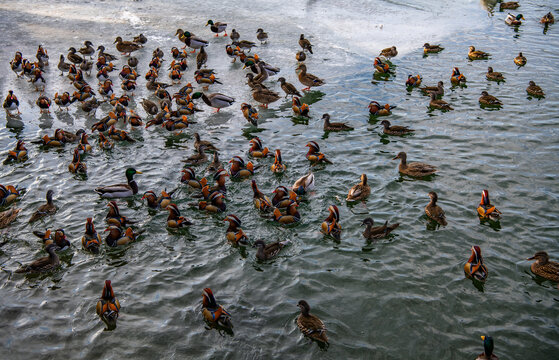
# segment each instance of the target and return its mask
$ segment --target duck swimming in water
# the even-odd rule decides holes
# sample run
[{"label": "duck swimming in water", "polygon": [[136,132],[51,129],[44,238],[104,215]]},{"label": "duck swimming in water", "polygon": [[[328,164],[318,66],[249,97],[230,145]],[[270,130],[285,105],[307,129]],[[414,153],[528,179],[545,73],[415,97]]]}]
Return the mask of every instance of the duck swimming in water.
[{"label": "duck swimming in water", "polygon": [[46,200],[47,200],[46,204],[41,205],[38,209],[34,212],[29,220],[29,223],[36,221],[48,215],[52,215],[56,213],[57,209],[53,202],[52,198],[54,193],[53,190],[48,190],[46,194]]},{"label": "duck swimming in water", "polygon": [[396,229],[399,225],[399,223],[388,225],[388,220],[381,226],[374,226],[374,220],[370,217],[367,218],[362,221],[362,226],[366,226],[365,232],[364,230],[363,235],[367,240],[373,240],[383,238],[389,235],[392,230]]},{"label": "duck swimming in water", "polygon": [[554,261],[550,261],[548,254],[544,251],[538,251],[534,256],[527,259],[528,260],[537,260],[531,264],[531,271],[535,274],[541,277],[545,278],[554,282],[559,282],[559,263]]},{"label": "duck swimming in water", "polygon": [[483,335],[482,334],[481,338],[483,341],[484,352],[478,355],[479,356],[475,359],[478,360],[499,360],[499,359],[494,353],[493,355],[494,345],[493,339],[491,336]]},{"label": "duck swimming in water", "polygon": [[331,236],[335,239],[339,241],[342,229],[340,222],[339,224],[340,219],[339,210],[336,205],[330,205],[328,209],[329,211],[329,216],[325,219],[321,225],[321,231],[325,234]]},{"label": "duck swimming in water", "polygon": [[501,217],[501,213],[495,206],[490,203],[488,190],[482,190],[482,196],[481,200],[477,209],[478,214],[481,219],[487,219],[495,221],[499,220]]},{"label": "duck swimming in water", "polygon": [[17,273],[26,273],[33,274],[42,273],[54,270],[60,265],[60,261],[58,256],[55,251],[56,245],[52,244],[46,247],[45,250],[49,255],[45,257],[40,258],[27,265],[24,265],[15,271]]},{"label": "duck swimming in water", "polygon": [[371,190],[369,185],[367,183],[367,178],[366,174],[362,174],[361,177],[361,181],[360,183],[353,186],[349,191],[347,196],[346,201],[358,201],[366,199],[370,194]]},{"label": "duck swimming in water", "polygon": [[116,298],[110,280],[106,280],[101,297],[97,303],[96,308],[96,313],[107,326],[110,331],[116,328],[116,322],[119,316],[119,312],[121,307],[119,302]]},{"label": "duck swimming in water", "polygon": [[95,229],[92,218],[87,218],[85,228],[85,232],[81,239],[83,248],[92,253],[97,254],[99,250],[101,243],[101,237],[99,233]]},{"label": "duck swimming in water", "polygon": [[428,176],[433,174],[437,171],[437,167],[425,163],[417,162],[407,163],[407,155],[405,152],[401,152],[391,160],[395,160],[399,159],[401,160],[399,166],[399,172],[405,175],[416,177],[423,177]]},{"label": "duck swimming in water", "polygon": [[328,344],[327,330],[324,324],[317,316],[310,314],[310,305],[304,300],[300,300],[297,306],[300,308],[301,312],[297,319],[297,326],[304,336],[311,338],[311,339],[323,344]]},{"label": "duck swimming in water", "polygon": [[141,174],[143,173],[133,168],[129,168],[124,172],[128,182],[127,184],[118,184],[106,186],[99,187],[94,190],[97,193],[102,197],[107,198],[113,198],[128,197],[137,194],[139,188],[133,178],[135,174]]},{"label": "duck swimming in water", "polygon": [[467,277],[479,281],[483,282],[487,279],[488,271],[485,265],[481,254],[481,250],[479,246],[472,246],[471,251],[471,255],[467,262],[464,266],[464,271]]},{"label": "duck swimming in water", "polygon": [[440,206],[437,205],[438,197],[437,193],[433,192],[429,192],[430,201],[425,208],[425,212],[428,217],[432,220],[438,223],[439,225],[446,226],[447,224],[445,213]]},{"label": "duck swimming in water", "polygon": [[216,301],[212,291],[210,288],[205,288],[203,291],[202,312],[203,316],[207,323],[212,326],[216,326],[216,325],[225,329],[231,331],[233,327],[231,320],[231,315],[220,305]]}]

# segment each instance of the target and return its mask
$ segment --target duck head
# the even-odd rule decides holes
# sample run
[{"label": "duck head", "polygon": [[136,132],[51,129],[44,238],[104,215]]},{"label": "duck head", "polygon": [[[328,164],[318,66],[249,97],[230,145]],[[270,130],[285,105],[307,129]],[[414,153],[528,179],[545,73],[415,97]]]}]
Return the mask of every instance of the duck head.
[{"label": "duck head", "polygon": [[310,142],[306,144],[306,147],[309,147],[309,151],[307,152],[310,154],[312,154],[320,152],[320,148],[318,144],[314,141],[310,141]]},{"label": "duck head", "polygon": [[301,312],[304,316],[308,316],[310,312],[310,305],[304,300],[300,300],[297,305],[300,308]]},{"label": "duck head", "polygon": [[492,358],[492,356],[494,348],[494,342],[492,336],[482,335],[481,338],[483,342],[484,350],[485,357],[488,359]]},{"label": "duck head", "polygon": [[549,258],[548,254],[544,251],[537,251],[533,257],[527,258],[527,260],[536,260],[536,262],[540,265],[544,265],[548,263],[549,259]]}]

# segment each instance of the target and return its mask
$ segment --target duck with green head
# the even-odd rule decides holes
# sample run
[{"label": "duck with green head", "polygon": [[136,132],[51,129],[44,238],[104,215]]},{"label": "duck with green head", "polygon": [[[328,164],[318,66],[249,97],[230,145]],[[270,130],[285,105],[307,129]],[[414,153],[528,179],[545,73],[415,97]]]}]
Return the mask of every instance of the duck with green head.
[{"label": "duck with green head", "polygon": [[214,23],[212,20],[208,20],[205,26],[211,25],[210,26],[211,31],[215,33],[216,34],[215,37],[219,37],[219,33],[224,32],[224,37],[228,36],[226,29],[227,25],[227,23],[217,22]]},{"label": "duck with green head", "polygon": [[495,355],[493,354],[494,346],[493,338],[490,336],[484,335],[480,337],[483,340],[484,352],[478,355],[479,356],[475,359],[478,360],[498,360],[499,358]]},{"label": "duck with green head", "polygon": [[133,168],[127,168],[125,173],[127,180],[127,184],[123,184],[123,183],[106,186],[99,187],[93,190],[97,193],[102,197],[107,198],[118,198],[131,196],[137,194],[139,188],[133,178],[135,174],[141,174],[143,173]]},{"label": "duck with green head", "polygon": [[217,109],[216,113],[222,108],[228,107],[232,105],[235,101],[235,99],[226,95],[219,93],[214,93],[207,95],[201,92],[196,92],[192,95],[192,99],[197,99],[202,98],[203,101],[209,106]]},{"label": "duck with green head", "polygon": [[505,23],[510,26],[517,26],[522,24],[522,21],[520,20],[525,20],[522,14],[514,15],[510,13],[509,12],[505,20]]}]

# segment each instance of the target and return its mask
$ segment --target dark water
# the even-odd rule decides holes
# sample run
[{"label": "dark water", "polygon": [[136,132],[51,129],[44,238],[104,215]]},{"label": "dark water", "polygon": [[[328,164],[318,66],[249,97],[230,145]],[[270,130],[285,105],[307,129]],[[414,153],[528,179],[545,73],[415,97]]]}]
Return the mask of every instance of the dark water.
[{"label": "dark water", "polygon": [[[20,99],[24,129],[0,129],[0,148],[4,154],[21,138],[28,143],[29,161],[1,167],[1,184],[18,184],[28,189],[17,205],[23,209],[17,221],[2,233],[7,243],[1,248],[2,344],[6,358],[151,358],[279,358],[472,359],[482,351],[480,335],[489,333],[495,340],[497,354],[504,359],[557,359],[559,343],[557,285],[534,278],[525,259],[540,249],[559,259],[557,216],[559,210],[557,121],[559,113],[556,67],[559,25],[552,25],[545,34],[537,19],[552,9],[547,2],[523,1],[520,10],[527,21],[516,31],[504,24],[505,13],[491,13],[479,2],[310,2],[294,4],[267,2],[213,2],[202,8],[187,1],[166,6],[153,1],[83,3],[70,1],[55,3],[7,2],[0,4],[0,25],[4,38],[0,56],[4,76],[0,77],[2,97],[12,88]],[[223,83],[210,89],[236,97],[235,105],[215,115],[203,104],[204,112],[192,118],[198,123],[177,137],[160,128],[131,130],[134,145],[118,144],[112,152],[95,151],[86,157],[88,179],[78,179],[67,171],[72,148],[44,151],[28,142],[57,129],[90,128],[95,121],[76,108],[41,116],[34,103],[38,95],[25,80],[15,78],[8,63],[18,49],[31,59],[40,43],[48,49],[52,64],[46,75],[48,96],[73,88],[55,69],[58,56],[87,39],[115,54],[114,37],[130,38],[142,32],[150,39],[139,53],[139,74],[144,75],[153,49],[162,47],[168,67],[170,47],[182,45],[173,35],[180,27],[210,40],[208,65],[216,70]],[[218,145],[223,162],[238,154],[246,159],[249,139],[257,134],[270,149],[280,148],[289,170],[282,176],[273,176],[268,169],[272,159],[255,161],[264,165],[254,176],[261,190],[269,194],[278,185],[289,185],[309,170],[305,144],[314,139],[335,165],[314,167],[317,188],[301,206],[302,223],[285,229],[259,216],[252,204],[250,181],[228,182],[228,212],[239,216],[250,239],[289,239],[293,242],[274,262],[257,263],[254,249],[239,250],[226,243],[223,216],[211,216],[189,208],[193,193],[180,185],[181,160],[192,154],[194,131]],[[229,22],[245,39],[254,40],[256,28],[263,27],[270,35],[269,44],[256,49],[259,56],[282,69],[280,75],[298,85],[295,73],[298,34],[305,33],[314,44],[315,54],[307,60],[308,71],[325,79],[327,84],[302,99],[313,104],[308,125],[293,120],[289,101],[283,100],[262,111],[259,130],[249,129],[239,109],[241,102],[253,102],[240,66],[231,64],[223,51],[228,39],[215,39],[204,25],[209,18]],[[166,230],[166,212],[150,213],[138,197],[118,201],[122,214],[137,220],[145,233],[136,244],[93,256],[80,248],[85,219],[92,216],[98,231],[103,230],[107,204],[92,191],[95,186],[123,181],[127,165],[145,172],[137,177],[141,191],[180,188],[174,196],[181,211],[196,224],[184,232]],[[33,230],[63,227],[74,246],[62,255],[62,268],[46,277],[26,278],[10,272],[44,254]],[[202,289],[209,286],[232,315],[236,331],[233,337],[206,330],[200,314]],[[306,299],[328,328],[331,345],[326,353],[302,337],[295,323],[298,299]],[[106,333],[94,310],[105,279],[111,279],[122,308],[117,330]],[[408,74],[420,74],[428,86],[445,81],[445,98],[456,110],[446,113],[427,111],[428,98],[403,86]],[[389,121],[416,129],[415,135],[403,138],[385,137],[377,120],[369,120],[367,106],[371,100],[398,105]],[[399,177],[396,162],[389,159],[404,150],[411,161],[424,161],[439,167],[439,174],[428,182]],[[401,53],[395,58],[396,76],[388,82],[371,83],[372,59],[380,49],[395,44]],[[481,247],[490,276],[482,292],[464,277],[462,268],[473,244]],[[359,225],[366,216],[402,224],[391,238],[367,245]],[[493,201],[504,214],[500,230],[480,223],[475,211],[482,189],[488,189]],[[450,223],[447,227],[434,230],[422,215],[429,191],[436,190]],[[321,235],[318,229],[332,203],[340,208],[343,231],[339,244]],[[344,199],[350,186],[358,182],[361,172],[368,174],[373,193],[366,203],[347,205]],[[29,215],[43,202],[46,189],[54,189],[58,214],[28,226]],[[325,111],[356,128],[352,133],[324,134],[320,118]],[[480,109],[477,99],[483,89],[505,102],[498,112]],[[453,66],[458,66],[468,79],[467,88],[450,88],[449,79]],[[524,90],[532,79],[548,94],[544,100],[529,99]],[[466,53],[469,45],[493,54],[490,60],[469,62]],[[446,49],[440,54],[423,58],[422,43],[441,43]],[[485,80],[487,65],[504,74],[507,82],[499,84]],[[132,109],[148,94],[143,76]],[[521,50],[529,63],[519,70],[512,61]],[[103,105],[96,116],[98,120],[111,109]],[[185,79],[192,81],[193,58]],[[279,91],[275,76],[267,84]]]}]

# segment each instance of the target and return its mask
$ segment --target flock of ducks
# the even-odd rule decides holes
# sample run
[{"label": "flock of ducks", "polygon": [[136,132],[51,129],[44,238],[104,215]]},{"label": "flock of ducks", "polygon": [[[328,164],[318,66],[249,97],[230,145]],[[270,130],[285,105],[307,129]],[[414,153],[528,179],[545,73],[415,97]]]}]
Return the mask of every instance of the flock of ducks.
[{"label": "flock of ducks", "polygon": [[[98,133],[98,147],[107,151],[120,142],[136,142],[127,131],[115,129],[115,125],[121,120],[133,127],[160,125],[168,130],[181,132],[191,124],[190,117],[200,110],[193,101],[199,99],[217,111],[232,105],[236,99],[223,94],[206,92],[211,84],[220,84],[215,71],[206,67],[208,55],[205,49],[209,42],[179,28],[175,35],[185,45],[181,50],[173,46],[169,77],[173,84],[179,84],[188,66],[186,46],[197,52],[195,80],[202,90],[196,92],[190,82],[172,96],[166,89],[173,85],[158,81],[164,54],[159,48],[154,51],[149,70],[146,74],[147,87],[160,102],[144,99],[140,102],[150,119],[146,122],[128,106],[136,88],[138,60],[130,54],[143,49],[148,39],[141,34],[128,42],[117,36],[114,42],[116,49],[129,58],[119,74],[123,95],[116,96],[109,73],[117,69],[113,64],[117,57],[106,52],[104,46],[94,47],[92,41],[85,41],[82,48],[69,47],[67,56],[61,55],[57,68],[68,77],[76,92],[57,94],[51,99],[44,95],[46,81],[43,75],[49,64],[47,50],[42,46],[37,47],[36,62],[23,58],[22,53],[17,51],[10,65],[17,77],[26,77],[40,94],[36,102],[41,112],[48,112],[53,102],[62,111],[78,101],[82,109],[92,116],[101,103],[109,103],[113,109],[91,128]],[[226,212],[226,177],[241,179],[250,178],[261,165],[245,161],[239,156],[232,157],[228,172],[219,161],[219,149],[195,133],[195,154],[184,160],[187,165],[181,172],[181,183],[198,192],[201,200],[191,206],[210,213]],[[310,172],[297,180],[290,188],[279,185],[269,197],[259,190],[255,180],[251,181],[254,207],[260,212],[283,226],[300,222],[299,204],[314,187],[314,174]],[[232,62],[241,61],[250,71],[246,75],[253,99],[263,107],[281,99],[281,95],[269,88],[264,82],[281,71],[250,52],[257,43],[240,39],[240,35],[234,28],[230,35],[232,42],[225,49]],[[132,167],[125,170],[126,183],[96,187],[94,191],[109,200],[105,243],[110,247],[133,243],[143,231],[134,231],[130,225],[135,223],[121,214],[115,199],[133,196],[140,192],[134,176],[142,173]],[[296,54],[298,79],[305,88],[301,90],[281,77],[277,80],[286,98],[291,96],[294,115],[309,117],[309,105],[302,102],[302,92],[325,84],[324,80],[308,72],[304,60],[313,53],[312,43],[301,34],[299,40],[301,50]],[[88,171],[83,158],[92,151],[86,131],[82,129],[75,133],[57,129],[52,137],[47,136],[32,142],[46,148],[75,144],[72,161],[68,166],[70,172],[84,175]],[[16,270],[17,273],[40,273],[54,270],[61,264],[57,253],[70,247],[63,229],[48,230],[33,233],[43,241],[48,256],[40,258]],[[174,191],[157,193],[147,190],[142,197],[150,208],[168,211],[167,228],[180,228],[192,225],[191,221],[184,217],[173,200]],[[209,325],[227,331],[233,328],[231,314],[218,304],[211,289],[205,288],[202,295],[203,316]],[[304,335],[322,344],[328,344],[325,324],[310,312],[310,304],[301,299],[297,325]],[[106,281],[95,311],[111,330],[115,328],[120,308],[110,281]],[[445,111],[454,110],[444,99],[444,85],[440,80],[436,86],[421,87],[421,75],[409,75],[406,84],[408,90],[418,88],[430,97],[429,107]],[[399,160],[398,170],[402,175],[427,180],[437,172],[437,167],[420,162],[408,162],[406,152],[400,152],[392,160]],[[285,171],[280,148],[272,152],[255,136],[250,142],[249,154],[254,160],[274,156],[274,163],[269,167],[272,174]],[[559,283],[559,263],[550,261],[546,252],[540,251],[528,260],[536,260],[531,266],[532,273]],[[479,246],[472,246],[470,257],[464,266],[465,276],[483,283],[489,275]],[[399,55],[396,46],[384,49],[374,60],[375,78],[393,76],[391,59]],[[225,237],[236,246],[249,244],[240,219],[233,213],[223,218],[228,224]],[[386,237],[398,227],[398,223],[376,226],[372,217],[363,219],[364,238],[372,241]],[[87,218],[82,239],[83,249],[97,254],[103,241],[91,218]],[[342,231],[339,210],[335,204],[328,207],[329,216],[321,224],[321,232],[338,240]],[[253,244],[256,249],[256,258],[263,261],[275,258],[290,241],[268,243],[257,239]],[[489,191],[483,190],[477,213],[483,221],[499,221],[502,213],[489,201]],[[424,214],[442,227],[447,225],[445,213],[437,203],[439,195],[431,190]],[[362,174],[359,183],[349,189],[346,200],[350,202],[365,201],[371,193],[366,174]],[[0,205],[5,208],[16,202],[23,191],[12,185],[0,185]],[[306,158],[312,165],[333,163],[321,152],[318,142],[308,141]],[[45,203],[34,212],[28,223],[56,213],[52,190],[48,190]],[[386,135],[402,136],[415,132],[407,126],[392,125],[387,119],[380,122]],[[5,163],[27,161],[27,149],[20,139],[13,150],[8,153]],[[9,118],[19,116],[19,100],[11,89],[3,104]],[[368,107],[371,116],[389,116],[396,106],[371,101]],[[322,115],[324,131],[352,131],[352,127],[344,123],[330,121],[328,113]],[[242,114],[251,125],[258,126],[258,108],[244,102],[241,106]],[[207,164],[207,152],[213,153],[213,159],[207,168],[216,184],[212,186],[207,178],[197,178],[194,167]],[[6,228],[16,219],[20,209],[12,207],[0,213],[0,228]],[[493,338],[482,335],[484,351],[477,359],[497,359],[493,352]],[[484,90],[479,99],[481,106],[500,107],[504,103]],[[209,20],[206,24],[215,35],[228,36],[226,23]],[[96,68],[101,100],[97,99],[95,91],[85,78]],[[490,55],[471,46],[467,56],[472,61],[489,59]],[[467,80],[455,66],[450,79],[452,84],[460,87]],[[526,90],[531,96],[542,97],[546,94],[531,80]],[[508,14],[505,23],[512,26],[520,26],[524,16]],[[423,49],[425,54],[434,54],[444,50],[442,46],[425,43]],[[486,76],[490,81],[504,81],[503,75],[489,67]],[[255,34],[261,45],[268,42],[268,34],[260,27]],[[521,52],[514,61],[519,67],[527,63]],[[550,12],[540,22],[547,24],[555,22]],[[512,9],[512,3],[501,3],[501,8]],[[91,60],[97,51],[97,62]],[[177,107],[173,111],[173,99]]]}]

